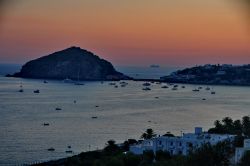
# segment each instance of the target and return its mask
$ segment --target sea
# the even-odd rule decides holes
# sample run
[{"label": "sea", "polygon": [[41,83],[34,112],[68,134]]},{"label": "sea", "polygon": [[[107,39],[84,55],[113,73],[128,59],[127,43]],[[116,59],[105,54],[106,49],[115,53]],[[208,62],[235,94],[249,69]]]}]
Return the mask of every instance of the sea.
[{"label": "sea", "polygon": [[[208,86],[201,85],[180,85],[177,91],[160,88],[166,84],[151,83],[151,91],[142,91],[144,82],[136,81],[127,81],[128,85],[122,88],[119,82],[114,82],[119,86],[116,88],[108,82],[84,82],[84,85],[75,85],[71,83],[63,83],[62,81],[48,80],[46,84],[43,80],[13,78],[3,77],[8,73],[13,73],[20,70],[21,65],[0,65],[0,113],[0,166],[33,164],[62,158],[78,154],[85,151],[101,149],[105,146],[108,140],[112,139],[121,144],[125,139],[140,139],[141,134],[148,128],[152,128],[157,134],[162,135],[169,131],[178,136],[184,133],[193,132],[194,127],[202,127],[206,130],[213,126],[213,122],[226,116],[230,116],[234,119],[238,119],[250,113],[250,87],[232,86],[209,86],[216,94],[212,95],[210,91],[204,89]],[[142,78],[157,78],[166,75],[180,68],[164,67],[157,68],[143,67],[131,67],[117,66],[117,70],[133,77]],[[193,92],[193,90],[199,86],[203,88],[200,92]],[[49,148],[54,148],[56,151],[48,151]],[[23,93],[19,92],[21,85],[23,89]],[[40,93],[33,93],[39,88]],[[65,153],[71,149],[72,153]],[[68,146],[72,146],[69,150]],[[59,108],[62,110],[55,110]]]}]

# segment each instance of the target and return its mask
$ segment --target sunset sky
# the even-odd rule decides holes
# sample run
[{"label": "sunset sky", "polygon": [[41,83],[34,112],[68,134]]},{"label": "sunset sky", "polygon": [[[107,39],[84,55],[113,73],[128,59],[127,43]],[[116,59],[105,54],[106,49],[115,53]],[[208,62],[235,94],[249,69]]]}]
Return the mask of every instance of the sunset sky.
[{"label": "sunset sky", "polygon": [[101,57],[110,61],[115,65],[131,65],[129,66],[141,65],[158,64],[168,66],[187,66],[199,64],[214,63],[224,63],[243,64],[250,63],[250,26],[248,21],[247,12],[232,0],[104,0],[10,0],[12,3],[2,3],[0,10],[0,63],[16,63],[21,64],[27,61],[74,45],[84,48],[93,52]]}]

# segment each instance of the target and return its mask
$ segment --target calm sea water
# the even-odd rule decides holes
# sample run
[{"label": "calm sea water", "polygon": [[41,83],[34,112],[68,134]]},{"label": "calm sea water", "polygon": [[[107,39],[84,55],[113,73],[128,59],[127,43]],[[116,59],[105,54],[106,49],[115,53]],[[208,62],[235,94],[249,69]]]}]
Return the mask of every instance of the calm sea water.
[{"label": "calm sea water", "polygon": [[[211,87],[216,91],[216,95],[212,95],[207,91],[203,90],[197,93],[191,91],[196,87],[193,85],[186,85],[185,89],[180,89],[176,91],[169,89],[161,89],[162,85],[154,84],[151,87],[151,91],[142,91],[142,82],[137,82],[129,81],[127,86],[123,88],[115,88],[107,82],[102,83],[98,82],[85,82],[85,86],[78,86],[71,84],[62,83],[61,81],[48,81],[48,84],[44,84],[42,80],[37,80],[0,77],[0,165],[12,165],[51,160],[73,155],[85,151],[99,149],[104,147],[107,140],[112,139],[122,143],[125,139],[132,138],[138,139],[143,131],[148,128],[153,128],[159,134],[163,134],[168,131],[178,135],[182,132],[191,132],[195,126],[201,126],[207,129],[213,125],[213,121],[229,115],[234,118],[239,118],[250,113],[250,87],[244,87],[218,86]],[[68,145],[72,146],[73,154],[65,154]],[[20,83],[22,83],[24,91],[23,93],[18,92]],[[49,152],[47,149],[51,147],[55,148],[55,152]],[[41,90],[39,94],[32,93],[37,89]],[[59,111],[55,110],[56,106],[63,109]],[[49,126],[43,126],[44,123],[49,123]],[[98,119],[91,119],[94,115]],[[208,99],[204,102],[202,98]]]}]

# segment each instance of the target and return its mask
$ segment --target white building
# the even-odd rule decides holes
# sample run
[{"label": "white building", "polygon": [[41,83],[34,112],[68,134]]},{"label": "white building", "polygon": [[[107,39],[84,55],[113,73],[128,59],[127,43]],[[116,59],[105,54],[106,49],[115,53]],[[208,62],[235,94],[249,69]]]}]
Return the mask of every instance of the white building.
[{"label": "white building", "polygon": [[134,153],[135,154],[143,154],[144,151],[148,151],[151,150],[155,153],[160,150],[169,152],[171,155],[175,155],[179,154],[182,155],[186,155],[192,150],[196,149],[200,147],[204,144],[209,143],[212,145],[218,144],[216,143],[227,140],[233,140],[235,136],[231,135],[227,135],[211,134],[202,132],[202,128],[198,127],[195,128],[195,133],[189,133],[185,134],[184,133],[182,137],[176,137],[162,136],[155,138],[147,140],[145,140],[138,144],[130,146],[130,152]]},{"label": "white building", "polygon": [[245,139],[244,142],[244,147],[240,148],[236,148],[235,155],[235,162],[236,164],[239,163],[239,162],[245,153],[246,151],[250,151],[250,139]]}]

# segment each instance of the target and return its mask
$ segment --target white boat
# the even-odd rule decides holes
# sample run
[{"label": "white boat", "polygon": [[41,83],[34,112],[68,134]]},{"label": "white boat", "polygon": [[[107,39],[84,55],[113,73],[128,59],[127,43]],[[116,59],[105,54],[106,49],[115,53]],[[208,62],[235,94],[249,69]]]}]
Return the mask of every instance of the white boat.
[{"label": "white boat", "polygon": [[67,78],[62,81],[65,83],[74,83],[74,81],[68,78]]}]

